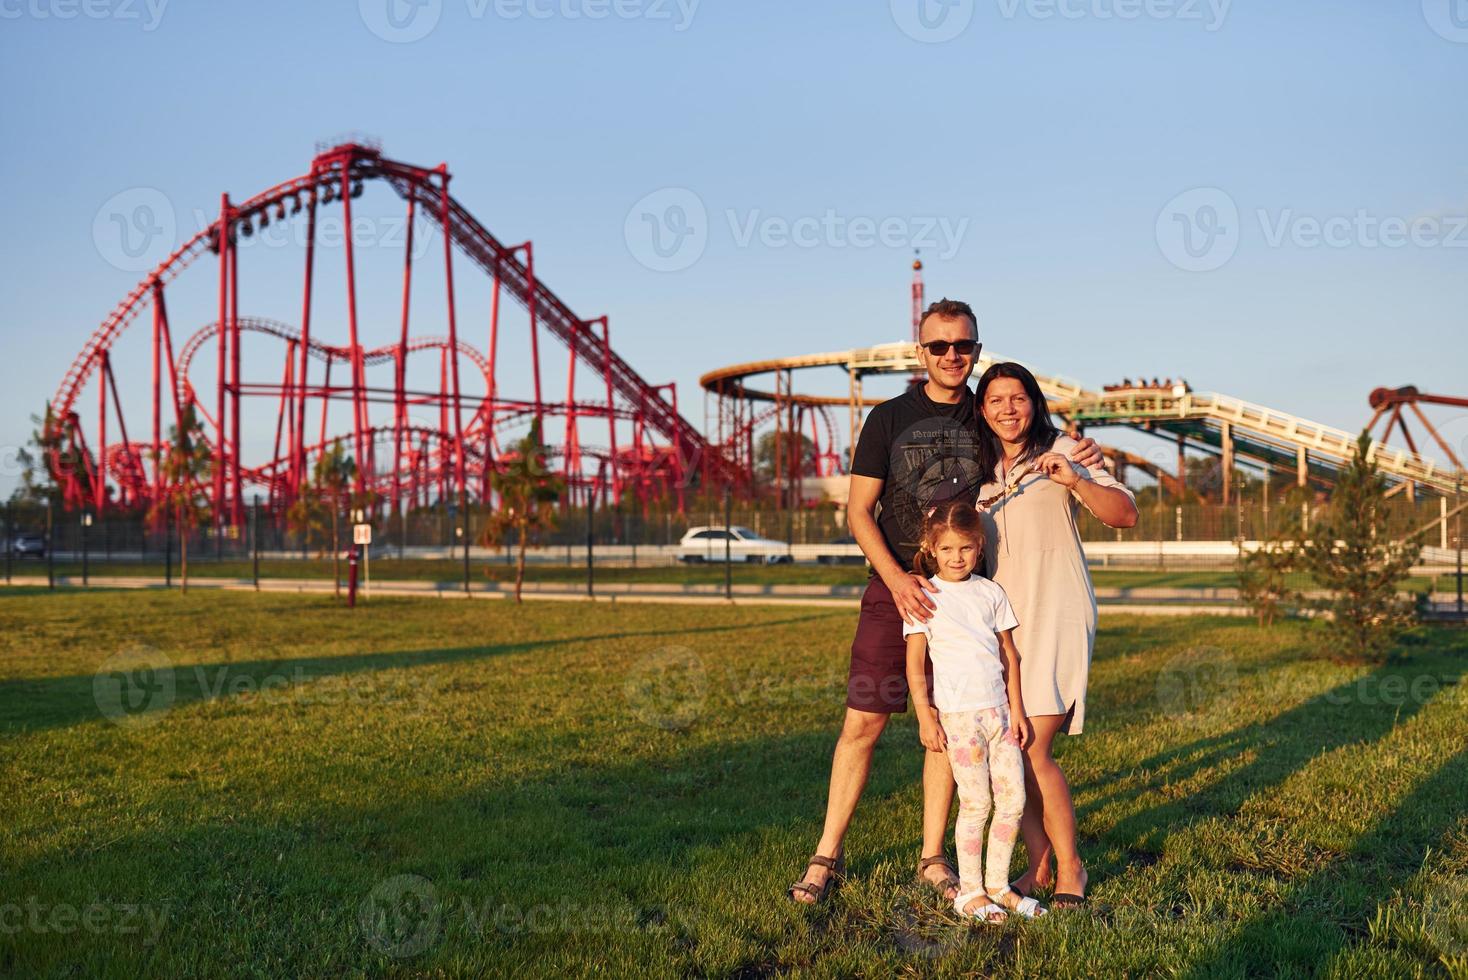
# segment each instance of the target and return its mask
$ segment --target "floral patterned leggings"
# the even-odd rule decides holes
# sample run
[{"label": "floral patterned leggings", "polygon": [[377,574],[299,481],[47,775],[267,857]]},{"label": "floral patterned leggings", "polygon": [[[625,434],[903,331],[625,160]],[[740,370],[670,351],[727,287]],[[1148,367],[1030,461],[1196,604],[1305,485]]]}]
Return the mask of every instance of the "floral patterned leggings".
[{"label": "floral patterned leggings", "polygon": [[[960,798],[955,830],[962,893],[967,894],[981,889],[996,899],[1008,890],[1008,872],[1025,802],[1024,770],[1021,746],[1009,733],[1009,712],[1005,706],[974,711],[940,713],[939,720],[948,741],[948,755]],[[993,820],[989,830],[987,861],[980,875],[983,835],[992,808]]]}]

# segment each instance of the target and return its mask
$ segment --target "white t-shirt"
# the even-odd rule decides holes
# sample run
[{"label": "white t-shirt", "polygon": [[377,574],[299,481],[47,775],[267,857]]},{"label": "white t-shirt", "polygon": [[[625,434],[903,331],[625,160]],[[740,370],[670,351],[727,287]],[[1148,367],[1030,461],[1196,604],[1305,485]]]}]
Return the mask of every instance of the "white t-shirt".
[{"label": "white t-shirt", "polygon": [[981,710],[1007,704],[998,631],[1015,628],[1018,623],[1004,590],[993,581],[974,575],[962,582],[951,582],[935,577],[931,579],[939,591],[929,594],[937,608],[926,623],[915,626],[903,623],[903,636],[922,633],[928,638],[928,653],[933,665],[933,703],[940,711],[949,712]]}]

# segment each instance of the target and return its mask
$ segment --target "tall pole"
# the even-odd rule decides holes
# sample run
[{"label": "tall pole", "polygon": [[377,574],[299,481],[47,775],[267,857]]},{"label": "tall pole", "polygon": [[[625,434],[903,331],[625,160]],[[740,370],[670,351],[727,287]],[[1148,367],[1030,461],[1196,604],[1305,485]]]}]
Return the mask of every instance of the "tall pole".
[{"label": "tall pole", "polygon": [[229,455],[230,495],[230,524],[237,526],[243,523],[243,507],[241,463],[242,459],[240,423],[240,374],[241,368],[240,353],[241,343],[238,310],[238,250],[230,248],[229,277],[230,309],[229,313],[231,406],[230,413],[231,451]]},{"label": "tall pole", "polygon": [[354,458],[356,469],[354,490],[361,493],[366,477],[364,466],[364,435],[366,407],[365,394],[364,364],[359,339],[355,291],[355,279],[351,203],[352,190],[350,177],[351,155],[349,151],[340,162],[341,175],[339,193],[343,207],[347,296],[347,306],[351,367],[351,383],[354,444]]},{"label": "tall pole", "polygon": [[[292,502],[300,496],[302,486],[306,479],[305,432],[308,374],[308,357],[310,346],[310,331],[317,205],[317,195],[314,186],[308,193],[308,205],[307,232],[305,246],[305,263],[298,378],[298,402],[296,412],[296,436],[298,441],[293,452]],[[324,400],[329,398],[329,393],[323,393]]]},{"label": "tall pole", "polygon": [[1462,471],[1460,470],[1455,479],[1455,505],[1458,509],[1455,518],[1456,560],[1456,609],[1458,618],[1462,619],[1464,614],[1463,549],[1462,526]]},{"label": "tall pole", "polygon": [[251,520],[251,539],[253,558],[253,575],[254,589],[258,592],[260,588],[260,557],[259,534],[259,521],[260,499],[257,493],[254,499]]},{"label": "tall pole", "polygon": [[48,497],[46,507],[46,524],[45,547],[47,562],[48,588],[54,591],[55,585],[54,562],[55,546],[53,501]]},{"label": "tall pole", "polygon": [[724,489],[724,525],[725,555],[724,565],[725,569],[725,586],[726,600],[732,601],[732,534],[731,530],[732,504],[732,497],[730,488],[726,485]]},{"label": "tall pole", "polygon": [[[228,301],[230,230],[230,202],[227,194],[222,194],[218,224],[219,277],[217,322],[218,326],[216,404],[216,444],[218,448],[218,459],[222,462],[227,442],[226,389],[228,348],[230,337],[228,329]],[[223,506],[226,490],[224,465],[215,465],[213,477],[212,521],[215,531],[217,548],[220,541],[219,529],[223,514]]]}]

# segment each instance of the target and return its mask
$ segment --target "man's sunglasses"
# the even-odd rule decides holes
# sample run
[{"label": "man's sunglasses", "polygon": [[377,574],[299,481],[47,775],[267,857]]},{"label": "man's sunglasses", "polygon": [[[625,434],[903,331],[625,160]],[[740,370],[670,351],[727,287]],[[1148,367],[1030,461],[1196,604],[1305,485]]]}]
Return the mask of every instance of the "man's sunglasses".
[{"label": "man's sunglasses", "polygon": [[973,355],[980,344],[974,340],[962,340],[954,342],[943,340],[935,340],[920,345],[932,356],[940,358],[946,356],[951,348],[958,354],[965,357]]}]

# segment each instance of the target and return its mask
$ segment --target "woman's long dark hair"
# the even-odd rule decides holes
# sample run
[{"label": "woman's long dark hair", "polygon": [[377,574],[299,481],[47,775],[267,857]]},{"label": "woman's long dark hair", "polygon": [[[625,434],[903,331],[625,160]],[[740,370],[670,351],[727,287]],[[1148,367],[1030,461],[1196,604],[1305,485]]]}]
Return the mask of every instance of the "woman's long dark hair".
[{"label": "woman's long dark hair", "polygon": [[982,474],[986,481],[993,478],[1003,454],[999,438],[989,425],[983,414],[984,400],[988,386],[997,379],[1006,378],[1019,380],[1032,403],[1032,419],[1024,438],[1025,446],[1019,461],[1031,459],[1049,451],[1061,433],[1051,420],[1046,400],[1033,374],[1022,365],[1012,362],[996,362],[985,371],[978,381],[975,399],[975,420],[979,435],[978,456]]}]

